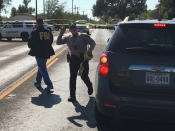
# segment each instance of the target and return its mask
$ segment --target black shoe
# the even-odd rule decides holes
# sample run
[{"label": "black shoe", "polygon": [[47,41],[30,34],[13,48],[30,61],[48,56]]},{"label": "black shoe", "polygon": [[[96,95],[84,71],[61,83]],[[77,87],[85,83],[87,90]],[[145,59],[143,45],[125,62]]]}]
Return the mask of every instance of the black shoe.
[{"label": "black shoe", "polygon": [[88,94],[91,95],[92,95],[93,91],[93,87],[91,86],[92,87],[88,87]]},{"label": "black shoe", "polygon": [[47,89],[53,89],[53,85],[49,85],[48,84]]},{"label": "black shoe", "polygon": [[35,81],[34,86],[41,92],[43,91],[43,87],[42,89],[41,84],[39,84],[36,82]]},{"label": "black shoe", "polygon": [[47,93],[53,93],[54,92],[53,88],[47,88],[49,87],[45,88],[44,92]]},{"label": "black shoe", "polygon": [[69,97],[68,100],[70,102],[75,102],[76,100],[76,98],[74,97]]},{"label": "black shoe", "polygon": [[40,83],[39,85],[36,81],[34,84],[34,86],[37,88],[42,88]]}]

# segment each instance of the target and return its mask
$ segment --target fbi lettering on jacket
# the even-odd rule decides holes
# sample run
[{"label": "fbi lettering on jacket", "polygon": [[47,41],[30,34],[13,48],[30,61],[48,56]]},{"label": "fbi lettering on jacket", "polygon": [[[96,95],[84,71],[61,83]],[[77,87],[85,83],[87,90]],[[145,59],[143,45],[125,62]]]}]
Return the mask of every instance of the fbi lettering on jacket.
[{"label": "fbi lettering on jacket", "polygon": [[40,40],[50,40],[50,33],[48,32],[40,32]]}]

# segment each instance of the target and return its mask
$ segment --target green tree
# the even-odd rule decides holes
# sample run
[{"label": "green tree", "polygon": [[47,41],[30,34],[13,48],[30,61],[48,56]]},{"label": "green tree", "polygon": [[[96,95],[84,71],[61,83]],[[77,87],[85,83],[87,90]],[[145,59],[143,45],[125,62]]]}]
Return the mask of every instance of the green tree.
[{"label": "green tree", "polygon": [[7,11],[5,7],[8,7],[6,6],[10,5],[11,0],[0,0],[0,14],[4,9],[5,13]]},{"label": "green tree", "polygon": [[13,16],[17,15],[17,11],[15,7],[14,6],[11,10],[11,17],[15,17]]},{"label": "green tree", "polygon": [[108,5],[109,4],[104,1],[106,0],[97,0],[96,3],[96,5],[93,5],[93,16],[99,17],[100,18],[106,21],[107,19]]},{"label": "green tree", "polygon": [[140,15],[147,10],[146,1],[147,0],[131,0],[127,3],[125,4],[127,4],[126,9],[127,7],[127,15],[130,15],[134,18],[139,18]]},{"label": "green tree", "polygon": [[[47,0],[45,4],[46,8],[44,9],[46,9],[46,13],[44,18],[49,19],[51,19],[48,21],[53,21],[59,24],[69,24],[77,20],[83,20],[81,19],[89,21],[88,16],[86,15],[77,14],[73,14],[73,18],[74,18],[72,21],[72,14],[73,13],[64,11],[64,4],[59,4],[59,0]],[[43,17],[44,16],[43,12],[42,14],[38,14],[39,17]]]},{"label": "green tree", "polygon": [[59,0],[47,0],[45,5],[46,7],[46,17],[49,18],[62,18],[63,16],[64,6],[63,5],[59,5]]},{"label": "green tree", "polygon": [[142,19],[159,19],[159,11],[156,9],[152,10],[148,10],[141,14],[139,18]]},{"label": "green tree", "polygon": [[159,11],[161,17],[167,19],[171,19],[175,17],[175,0],[159,0],[159,6],[158,4],[157,8]]},{"label": "green tree", "polygon": [[97,0],[96,3],[97,4],[93,6],[93,15],[98,17],[106,21],[111,17],[114,18],[124,19],[125,17],[129,15],[130,16],[133,18],[135,18],[137,17],[144,12],[147,8],[146,4],[146,0]]},{"label": "green tree", "polygon": [[31,14],[35,12],[35,8],[29,7],[28,8],[28,4],[32,1],[30,0],[23,0],[23,5],[19,5],[18,10],[17,8],[17,12],[18,14],[25,13]]}]

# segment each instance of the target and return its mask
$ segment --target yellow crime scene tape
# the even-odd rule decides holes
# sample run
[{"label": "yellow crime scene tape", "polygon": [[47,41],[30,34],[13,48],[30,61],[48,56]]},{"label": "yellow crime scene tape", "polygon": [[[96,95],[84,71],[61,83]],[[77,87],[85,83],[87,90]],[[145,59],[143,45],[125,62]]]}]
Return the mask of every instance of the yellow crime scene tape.
[{"label": "yellow crime scene tape", "polygon": [[[44,22],[54,22],[58,24],[54,24],[54,25],[59,26],[67,26],[70,24],[67,24],[64,22],[73,23],[74,20],[66,19],[44,19]],[[113,26],[117,26],[117,24],[99,24],[89,23],[85,23],[79,24],[79,23],[76,25],[81,25],[96,26],[109,27]],[[15,22],[13,23],[18,22],[34,22],[35,24],[36,20],[14,20],[12,21],[1,21],[0,24],[1,26],[5,24],[11,23]],[[61,21],[65,23],[57,23],[58,22]],[[26,24],[29,25],[34,25],[32,24]]]}]

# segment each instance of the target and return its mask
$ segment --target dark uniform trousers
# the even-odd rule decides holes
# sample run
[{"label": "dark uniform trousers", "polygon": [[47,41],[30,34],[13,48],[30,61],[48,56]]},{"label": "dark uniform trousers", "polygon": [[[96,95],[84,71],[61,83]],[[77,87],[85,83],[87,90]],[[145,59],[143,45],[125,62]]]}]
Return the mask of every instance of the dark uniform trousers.
[{"label": "dark uniform trousers", "polygon": [[70,82],[69,80],[70,84],[69,82],[70,87],[69,85],[70,91],[70,95],[72,98],[76,98],[76,82],[78,71],[80,67],[80,64],[83,62],[83,64],[84,70],[82,75],[81,78],[84,82],[88,88],[92,87],[92,84],[88,76],[89,72],[89,65],[88,61],[83,61],[83,58],[84,57],[79,57],[72,55],[70,58],[69,64],[70,68]]}]

